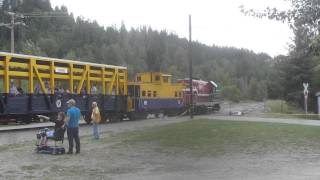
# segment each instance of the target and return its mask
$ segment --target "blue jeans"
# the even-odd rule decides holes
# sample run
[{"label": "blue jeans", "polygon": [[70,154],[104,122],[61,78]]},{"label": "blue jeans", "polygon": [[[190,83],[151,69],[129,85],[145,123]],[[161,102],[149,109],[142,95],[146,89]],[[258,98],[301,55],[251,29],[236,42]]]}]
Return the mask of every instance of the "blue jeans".
[{"label": "blue jeans", "polygon": [[98,125],[98,123],[93,122],[93,134],[94,138],[99,139]]}]

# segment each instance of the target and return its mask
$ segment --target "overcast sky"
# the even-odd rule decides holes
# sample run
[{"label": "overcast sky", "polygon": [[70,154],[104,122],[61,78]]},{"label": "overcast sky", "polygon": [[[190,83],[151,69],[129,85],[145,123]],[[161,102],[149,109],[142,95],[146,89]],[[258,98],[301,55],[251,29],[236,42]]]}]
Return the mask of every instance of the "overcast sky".
[{"label": "overcast sky", "polygon": [[245,16],[239,11],[239,6],[243,5],[248,8],[263,9],[268,6],[284,9],[289,9],[289,4],[283,0],[180,0],[158,0],[156,1],[148,0],[61,0],[51,0],[52,6],[59,6],[64,5],[76,16],[82,16],[87,19],[96,20],[100,25],[107,26],[115,25],[119,27],[123,21],[127,29],[140,27],[142,25],[150,26],[154,29],[160,30],[165,29],[170,32],[173,32],[181,37],[188,37],[188,15],[192,14],[192,39],[208,45],[231,46],[241,48],[246,48],[258,52],[265,52],[273,56],[281,54],[287,54],[288,50],[288,44],[292,43],[293,34],[287,25],[279,22],[265,19],[261,19]]}]

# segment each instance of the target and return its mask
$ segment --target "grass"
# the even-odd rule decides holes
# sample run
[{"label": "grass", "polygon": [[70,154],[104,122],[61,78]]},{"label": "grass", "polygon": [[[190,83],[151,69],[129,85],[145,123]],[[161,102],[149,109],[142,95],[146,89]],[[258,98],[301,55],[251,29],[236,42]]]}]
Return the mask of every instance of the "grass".
[{"label": "grass", "polygon": [[286,101],[280,100],[268,100],[265,105],[266,105],[266,113],[263,114],[263,117],[280,118],[299,119],[311,119],[316,120],[320,119],[320,118],[318,114],[310,114],[310,113],[306,115],[304,111],[296,106],[288,103]]},{"label": "grass", "polygon": [[228,153],[242,152],[251,153],[256,153],[277,150],[288,150],[313,146],[320,147],[320,128],[318,127],[295,125],[264,123],[242,122],[230,122],[214,120],[199,119],[192,121],[167,125],[167,126],[151,128],[141,131],[126,133],[123,137],[123,142],[126,144],[137,145],[149,145],[147,144],[155,145],[156,149],[160,151],[177,153],[182,152],[189,152],[201,155],[208,155],[212,156],[221,155]]},{"label": "grass", "polygon": [[[150,164],[156,166],[164,162],[160,158],[165,157],[169,159],[183,155],[197,158],[200,157],[215,157],[231,153],[235,154],[240,153],[253,154],[270,152],[275,154],[281,152],[288,154],[291,152],[301,152],[302,156],[311,150],[317,154],[320,154],[320,127],[296,125],[264,123],[250,122],[239,122],[200,119],[162,126],[153,127],[144,129],[116,134],[110,133],[103,135],[101,139],[96,141],[90,136],[81,137],[81,144],[82,146],[81,155],[68,155],[56,156],[33,154],[32,150],[35,146],[29,142],[7,146],[0,146],[0,152],[4,154],[0,160],[10,159],[12,167],[6,165],[1,172],[4,179],[18,179],[35,178],[50,179],[50,177],[60,177],[66,179],[75,179],[79,177],[82,179],[112,179],[113,176],[121,174],[126,175],[145,171],[145,167]],[[12,165],[12,163],[16,164],[17,168]],[[5,153],[10,151],[15,153]]]},{"label": "grass", "polygon": [[283,113],[288,114],[292,113],[291,114],[298,111],[294,106],[290,106],[286,101],[280,100],[269,100],[267,101],[266,102],[266,108],[268,113]]}]

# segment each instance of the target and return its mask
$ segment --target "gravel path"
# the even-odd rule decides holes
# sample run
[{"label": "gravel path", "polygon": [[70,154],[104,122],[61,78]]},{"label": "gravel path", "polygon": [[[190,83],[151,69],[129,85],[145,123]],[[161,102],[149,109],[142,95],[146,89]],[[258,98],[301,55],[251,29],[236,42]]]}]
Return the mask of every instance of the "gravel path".
[{"label": "gravel path", "polygon": [[[100,132],[105,133],[117,133],[126,131],[131,130],[135,130],[142,129],[148,127],[158,126],[172,123],[176,123],[186,121],[190,119],[186,117],[173,117],[171,118],[166,118],[160,119],[162,118],[154,119],[149,119],[137,121],[125,121],[118,123],[114,123],[100,124],[99,129],[100,127]],[[36,138],[36,134],[39,130],[40,128],[38,129],[34,129],[17,131],[1,132],[0,133],[0,145],[9,144],[14,144],[37,139]],[[81,137],[82,136],[92,135],[92,130],[90,125],[85,125],[81,126],[79,132]]]}]

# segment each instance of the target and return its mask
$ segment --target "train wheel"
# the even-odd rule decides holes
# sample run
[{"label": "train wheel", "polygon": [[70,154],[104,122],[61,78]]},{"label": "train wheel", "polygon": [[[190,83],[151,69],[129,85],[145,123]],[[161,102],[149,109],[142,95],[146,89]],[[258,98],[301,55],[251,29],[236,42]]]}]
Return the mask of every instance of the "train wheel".
[{"label": "train wheel", "polygon": [[24,121],[25,124],[30,124],[32,121],[32,117],[27,117]]},{"label": "train wheel", "polygon": [[7,117],[1,117],[0,119],[0,123],[3,125],[7,125],[9,120]]},{"label": "train wheel", "polygon": [[116,114],[111,114],[109,118],[111,122],[121,122],[123,119],[123,114],[121,113],[114,113]]},{"label": "train wheel", "polygon": [[213,109],[216,111],[220,111],[221,107],[220,108],[220,104],[215,104]]},{"label": "train wheel", "polygon": [[147,119],[148,115],[148,113],[146,112],[130,112],[128,116],[130,120],[140,120]]},{"label": "train wheel", "polygon": [[129,112],[128,114],[128,118],[133,121],[136,120],[136,117],[133,112]]}]

